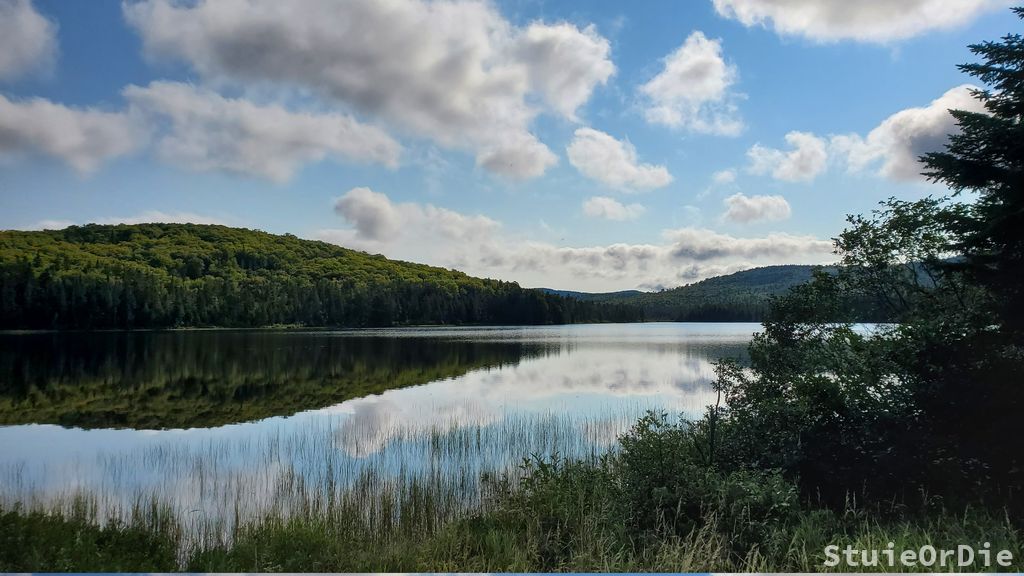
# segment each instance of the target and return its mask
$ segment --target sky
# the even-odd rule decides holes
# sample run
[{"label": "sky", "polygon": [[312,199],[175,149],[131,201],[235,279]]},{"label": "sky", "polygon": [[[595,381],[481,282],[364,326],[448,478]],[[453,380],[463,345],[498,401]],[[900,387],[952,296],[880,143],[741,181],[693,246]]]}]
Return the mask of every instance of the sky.
[{"label": "sky", "polygon": [[1021,31],[1004,0],[674,0],[559,2],[551,0],[294,0],[0,0],[0,229],[49,229],[87,223],[187,222],[222,224],[282,233],[538,287],[593,291],[666,289],[757,265],[834,262],[831,239],[842,230],[847,214],[867,213],[885,198],[914,199],[948,192],[920,176],[919,154],[940,149],[956,126],[947,109],[979,109],[969,90],[977,81],[955,67],[976,60],[966,45]]}]

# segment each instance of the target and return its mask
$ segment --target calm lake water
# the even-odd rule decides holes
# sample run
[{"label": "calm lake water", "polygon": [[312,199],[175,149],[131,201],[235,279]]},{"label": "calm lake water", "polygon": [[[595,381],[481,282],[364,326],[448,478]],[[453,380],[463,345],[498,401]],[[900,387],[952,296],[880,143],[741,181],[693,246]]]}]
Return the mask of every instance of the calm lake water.
[{"label": "calm lake water", "polygon": [[283,512],[329,493],[359,490],[377,493],[400,489],[414,480],[442,486],[467,505],[478,499],[480,474],[512,470],[526,456],[592,457],[608,450],[618,436],[649,408],[697,418],[714,399],[712,360],[723,357],[744,358],[748,341],[760,324],[655,323],[540,327],[432,328],[349,331],[195,331],[81,334],[0,334],[0,505],[65,506],[78,495],[89,495],[101,515],[120,513],[154,496],[186,520],[224,526],[271,511]]}]

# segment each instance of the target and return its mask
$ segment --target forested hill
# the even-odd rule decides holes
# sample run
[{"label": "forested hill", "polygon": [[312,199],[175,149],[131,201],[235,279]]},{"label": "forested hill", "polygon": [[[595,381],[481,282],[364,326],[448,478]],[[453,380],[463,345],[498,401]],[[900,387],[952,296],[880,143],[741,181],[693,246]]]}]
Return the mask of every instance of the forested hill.
[{"label": "forested hill", "polygon": [[207,326],[250,327],[284,324],[315,326],[377,326],[431,324],[534,324],[641,320],[639,310],[630,306],[588,302],[521,288],[515,283],[475,278],[453,270],[403,262],[314,241],[216,225],[170,224],[72,226],[58,231],[0,231],[0,328],[110,328]]},{"label": "forested hill", "polygon": [[792,287],[809,281],[816,267],[805,265],[778,265],[751,269],[709,279],[672,289],[655,292],[618,292],[599,294],[586,294],[578,297],[589,302],[611,302],[642,307],[646,320],[676,321],[761,321],[768,310],[770,297],[786,293]]},{"label": "forested hill", "polygon": [[600,293],[593,293],[545,288],[537,288],[535,289],[546,293],[574,298],[581,300],[606,301],[614,301],[644,294],[644,292],[637,290],[627,290],[614,292]]}]

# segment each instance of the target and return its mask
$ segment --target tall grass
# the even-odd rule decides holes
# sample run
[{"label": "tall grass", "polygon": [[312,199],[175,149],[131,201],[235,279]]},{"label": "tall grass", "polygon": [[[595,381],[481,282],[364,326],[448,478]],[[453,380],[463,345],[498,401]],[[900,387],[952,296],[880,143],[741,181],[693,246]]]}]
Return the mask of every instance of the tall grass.
[{"label": "tall grass", "polygon": [[[910,549],[926,544],[949,547],[960,543],[1012,550],[1019,571],[1023,540],[1013,519],[986,510],[946,511],[940,507],[910,516],[903,508],[826,510],[795,501],[783,481],[756,474],[724,476],[709,472],[681,488],[699,496],[699,507],[689,512],[670,506],[653,517],[637,515],[633,502],[658,494],[630,480],[628,451],[610,440],[634,421],[631,409],[600,417],[512,416],[498,423],[455,423],[423,429],[392,425],[382,442],[376,430],[344,429],[320,422],[284,433],[191,445],[162,445],[123,455],[105,455],[102,479],[54,492],[36,488],[23,469],[5,470],[4,498],[0,508],[0,571],[121,570],[410,572],[417,571],[491,572],[496,571],[823,571],[824,545]],[[143,488],[138,476],[163,480]]]},{"label": "tall grass", "polygon": [[87,503],[90,520],[101,526],[114,522],[131,523],[142,504],[156,500],[181,529],[183,543],[229,542],[239,526],[270,517],[287,518],[320,514],[340,505],[365,512],[378,523],[389,513],[396,518],[411,514],[428,525],[439,525],[483,504],[481,480],[508,474],[524,456],[558,455],[589,460],[606,451],[645,407],[637,402],[589,416],[527,413],[509,413],[497,421],[461,417],[425,428],[398,422],[377,423],[322,417],[252,435],[190,442],[172,440],[131,450],[99,452],[93,461],[72,460],[59,470],[32,467],[22,462],[0,468],[0,508],[51,512],[80,519],[79,509]]},{"label": "tall grass", "polygon": [[[170,509],[156,501],[139,501],[120,517],[98,522],[98,503],[90,496],[80,495],[61,509],[29,510],[22,508],[0,512],[0,570],[65,571],[112,570],[387,572],[607,571],[616,572],[657,571],[789,572],[850,571],[850,567],[825,568],[822,551],[826,544],[881,550],[891,541],[897,550],[918,549],[927,543],[941,548],[964,542],[980,548],[982,542],[990,542],[994,550],[1008,549],[1015,555],[1012,569],[1021,570],[1022,539],[1010,519],[979,510],[954,514],[942,511],[919,517],[890,517],[850,507],[844,511],[805,509],[795,515],[792,522],[774,527],[756,546],[736,552],[737,529],[711,509],[692,530],[680,535],[667,531],[632,533],[612,511],[611,497],[564,470],[556,472],[552,491],[528,489],[522,477],[510,492],[499,486],[475,508],[465,508],[445,486],[419,479],[396,482],[392,490],[375,494],[358,485],[333,497],[312,498],[305,507],[284,514],[270,510],[259,518],[234,525],[230,539],[214,536],[202,541],[189,537]],[[902,571],[900,566],[856,568],[860,571]],[[595,470],[583,465],[578,471]]]}]

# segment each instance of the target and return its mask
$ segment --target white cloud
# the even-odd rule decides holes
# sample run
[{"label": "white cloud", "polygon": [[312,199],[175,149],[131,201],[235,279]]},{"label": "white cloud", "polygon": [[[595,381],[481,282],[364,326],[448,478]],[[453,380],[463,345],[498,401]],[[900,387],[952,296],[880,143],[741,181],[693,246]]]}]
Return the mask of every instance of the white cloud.
[{"label": "white cloud", "polygon": [[712,183],[716,185],[724,185],[733,183],[736,179],[736,172],[732,169],[727,169],[723,170],[717,171],[712,174]]},{"label": "white cloud", "polygon": [[637,219],[646,211],[645,207],[639,204],[635,204],[624,205],[612,198],[597,196],[588,199],[584,201],[582,206],[583,212],[588,217],[620,221]]},{"label": "white cloud", "polygon": [[673,178],[664,165],[639,164],[635,148],[627,141],[620,141],[605,133],[589,128],[580,128],[575,131],[574,138],[567,148],[567,153],[570,163],[586,176],[613,188],[624,190],[648,190],[663,187],[672,182]]},{"label": "white cloud", "polygon": [[50,21],[35,10],[31,0],[0,0],[0,81],[11,80],[36,71],[46,70],[52,67],[57,51],[57,25]]},{"label": "white cloud", "polygon": [[485,145],[478,150],[476,161],[477,165],[497,174],[513,179],[528,179],[541,176],[550,167],[558,163],[558,158],[548,147],[530,135],[515,135],[495,145]]},{"label": "white cloud", "polygon": [[460,269],[472,275],[518,281],[526,286],[555,286],[570,289],[603,291],[633,288],[669,287],[754,266],[783,263],[822,263],[834,261],[831,242],[808,236],[773,234],[752,238],[737,237],[699,228],[683,228],[663,231],[661,241],[651,244],[615,244],[579,247],[559,246],[509,233],[496,221],[481,215],[466,215],[447,209],[419,203],[394,203],[383,194],[363,189],[356,189],[345,194],[335,206],[352,228],[321,230],[315,233],[315,238],[395,258]]},{"label": "white cloud", "polygon": [[206,80],[247,85],[266,85],[310,91],[414,135],[426,137],[447,148],[464,149],[476,153],[478,165],[513,179],[540,176],[557,159],[529,128],[542,109],[532,103],[538,99],[559,114],[572,118],[597,85],[603,84],[614,71],[607,41],[589,27],[581,30],[572,25],[535,23],[521,29],[506,21],[491,3],[470,1],[374,0],[308,0],[299,5],[271,0],[201,0],[190,5],[167,0],[148,0],[124,5],[126,20],[140,32],[148,55],[186,60]]},{"label": "white cloud", "polygon": [[598,34],[592,24],[580,31],[576,26],[566,23],[551,25],[535,22],[525,29],[518,41],[517,57],[527,65],[532,88],[543,95],[548,104],[564,117],[575,120],[577,109],[586,103],[595,87],[606,83],[615,72],[615,67],[609,58],[610,42]]},{"label": "white cloud", "polygon": [[862,171],[880,164],[878,174],[895,180],[910,181],[922,179],[921,173],[924,168],[917,158],[926,153],[943,151],[949,135],[959,131],[954,119],[947,110],[954,109],[983,112],[985,108],[969,93],[973,86],[964,84],[949,90],[926,106],[905,109],[888,117],[864,137],[854,134],[832,136],[831,146],[835,155],[844,160],[851,171]]},{"label": "white cloud", "polygon": [[831,0],[712,0],[719,15],[736,20],[747,26],[770,26],[781,35],[803,36],[821,42],[851,40],[883,43],[912,37],[929,31],[965,26],[984,12],[1010,5],[1009,0],[863,0],[853,1]]},{"label": "white cloud", "polygon": [[128,115],[85,108],[72,108],[40,98],[23,101],[12,101],[0,94],[0,158],[25,155],[42,155],[56,158],[68,164],[81,173],[89,173],[97,169],[103,162],[128,153],[138,148],[145,141],[145,134],[135,120]]},{"label": "white cloud", "polygon": [[791,150],[785,151],[766,147],[756,144],[748,150],[747,155],[750,160],[750,172],[757,174],[769,174],[776,179],[790,182],[811,181],[827,168],[828,154],[827,143],[824,139],[807,132],[791,131],[785,135],[786,142],[791,146]]},{"label": "white cloud", "polygon": [[364,187],[359,187],[350,190],[335,201],[335,211],[355,226],[358,234],[367,240],[378,242],[391,240],[401,230],[401,221],[397,210],[385,195]]},{"label": "white cloud", "polygon": [[161,158],[190,169],[202,171],[218,170],[262,177],[278,182],[288,181],[302,165],[318,161],[329,155],[339,159],[378,163],[391,167],[397,166],[402,147],[380,128],[363,124],[346,115],[293,112],[276,105],[261,106],[245,100],[225,98],[215,93],[182,83],[170,82],[153,82],[147,87],[129,86],[123,92],[133,107],[156,123],[167,122],[167,129],[156,144]]},{"label": "white cloud", "polygon": [[924,153],[944,151],[949,135],[959,133],[959,128],[949,110],[956,109],[974,112],[985,112],[983,105],[971,95],[972,85],[965,84],[950,89],[926,106],[904,109],[889,116],[865,136],[855,133],[831,135],[827,139],[805,132],[790,132],[785,136],[792,149],[784,151],[756,145],[748,149],[749,171],[758,174],[771,174],[774,178],[791,182],[812,180],[827,169],[829,159],[845,165],[850,172],[874,171],[877,175],[897,181],[921,181],[924,167],[918,160]]},{"label": "white cloud", "polygon": [[353,226],[352,230],[340,231],[352,247],[369,251],[379,250],[384,245],[405,241],[425,247],[444,242],[473,242],[489,235],[501,225],[485,216],[466,216],[457,212],[427,204],[407,203],[393,203],[385,194],[374,191],[366,187],[358,187],[350,190],[335,200],[334,211]]},{"label": "white cloud", "polygon": [[784,259],[801,256],[831,254],[833,246],[831,241],[784,233],[773,233],[763,237],[753,238],[741,238],[702,229],[688,228],[668,231],[663,235],[673,243],[672,254],[675,258],[701,261],[737,257],[760,260],[765,258]]},{"label": "white cloud", "polygon": [[763,195],[747,196],[741,193],[737,193],[723,200],[727,210],[723,214],[723,219],[739,223],[748,223],[758,221],[768,221],[783,220],[789,218],[791,214],[791,208],[785,198],[779,195]]},{"label": "white cloud", "polygon": [[659,74],[638,89],[647,101],[644,111],[647,122],[704,133],[727,135],[737,135],[743,128],[743,124],[737,115],[733,101],[737,96],[729,92],[738,75],[735,66],[726,63],[722,55],[721,41],[708,39],[701,31],[695,31],[685,41],[682,46],[664,59],[664,68]]}]

